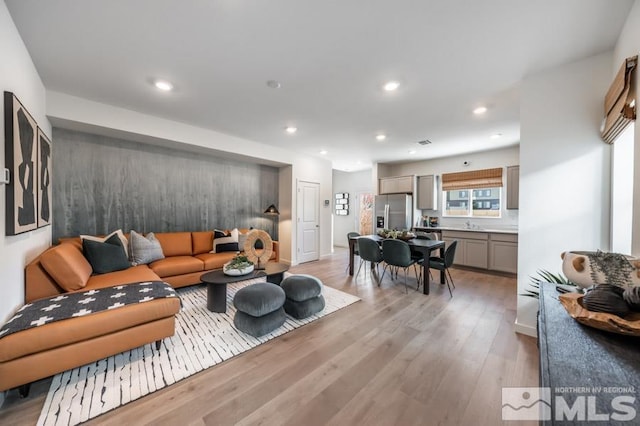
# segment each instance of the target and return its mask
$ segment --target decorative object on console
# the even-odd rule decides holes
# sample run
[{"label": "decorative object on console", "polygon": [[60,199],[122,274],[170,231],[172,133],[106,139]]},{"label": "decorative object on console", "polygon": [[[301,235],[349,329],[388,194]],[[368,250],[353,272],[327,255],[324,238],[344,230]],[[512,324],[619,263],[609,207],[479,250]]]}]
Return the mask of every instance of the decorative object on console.
[{"label": "decorative object on console", "polygon": [[230,261],[224,264],[223,269],[224,274],[233,276],[246,275],[254,270],[254,263],[249,260],[246,255],[237,255]]},{"label": "decorative object on console", "polygon": [[600,251],[593,252],[587,251],[570,251],[562,253],[561,257],[563,261],[563,271],[567,278],[582,288],[586,288],[600,284],[610,284],[625,288],[640,286],[640,260],[632,256],[615,253],[608,253]]},{"label": "decorative object on console", "polygon": [[617,253],[574,251],[562,253],[563,265],[563,271],[569,279],[580,287],[587,290],[586,294],[569,293],[560,296],[560,301],[570,315],[580,323],[596,328],[621,334],[640,336],[640,306],[638,298],[640,294],[640,261],[634,257]]},{"label": "decorative object on console", "polygon": [[14,235],[33,230],[38,227],[37,212],[36,172],[37,168],[37,123],[13,93],[4,91],[5,127],[5,166],[9,169],[9,173],[12,177],[6,188],[6,235]]},{"label": "decorative object on console", "polygon": [[349,215],[349,193],[335,193],[335,215]]},{"label": "decorative object on console", "polygon": [[130,261],[135,265],[147,264],[157,260],[164,259],[164,255],[160,243],[152,232],[144,236],[132,230],[130,234]]},{"label": "decorative object on console", "polygon": [[[268,262],[273,252],[272,246],[273,244],[271,239],[268,233],[262,230],[258,230],[254,229],[249,232],[246,239],[243,249],[245,255],[251,262],[255,264],[255,269],[264,269],[264,265]],[[262,248],[260,253],[257,252],[256,243],[258,240],[262,241]]]}]

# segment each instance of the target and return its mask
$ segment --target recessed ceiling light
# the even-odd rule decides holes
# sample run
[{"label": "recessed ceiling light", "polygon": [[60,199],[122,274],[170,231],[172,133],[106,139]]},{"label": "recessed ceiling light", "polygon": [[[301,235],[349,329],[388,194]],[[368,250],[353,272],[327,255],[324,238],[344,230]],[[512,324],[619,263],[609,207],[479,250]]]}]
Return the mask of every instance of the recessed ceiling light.
[{"label": "recessed ceiling light", "polygon": [[416,152],[416,150],[409,150],[408,153],[411,154],[415,154]]},{"label": "recessed ceiling light", "polygon": [[282,88],[281,87],[281,83],[275,80],[268,80],[266,83],[266,84],[269,88],[276,89]]},{"label": "recessed ceiling light", "polygon": [[385,91],[394,91],[399,88],[400,83],[396,81],[390,81],[386,83],[385,84],[383,87]]},{"label": "recessed ceiling light", "polygon": [[495,133],[490,136],[491,139],[497,139],[503,136],[502,135],[501,133]]},{"label": "recessed ceiling light", "polygon": [[384,134],[379,134],[375,136],[378,141],[382,141],[386,139],[386,135]]},{"label": "recessed ceiling light", "polygon": [[164,80],[158,80],[154,81],[154,86],[158,89],[162,91],[170,91],[173,89],[173,85],[169,82]]},{"label": "recessed ceiling light", "polygon": [[484,106],[479,106],[473,110],[473,113],[477,115],[484,114],[487,110],[488,109]]},{"label": "recessed ceiling light", "polygon": [[326,150],[322,150],[321,149],[320,154],[325,155],[327,154],[327,151]]},{"label": "recessed ceiling light", "polygon": [[286,132],[290,134],[293,134],[297,132],[297,128],[293,126],[287,126],[285,129]]}]

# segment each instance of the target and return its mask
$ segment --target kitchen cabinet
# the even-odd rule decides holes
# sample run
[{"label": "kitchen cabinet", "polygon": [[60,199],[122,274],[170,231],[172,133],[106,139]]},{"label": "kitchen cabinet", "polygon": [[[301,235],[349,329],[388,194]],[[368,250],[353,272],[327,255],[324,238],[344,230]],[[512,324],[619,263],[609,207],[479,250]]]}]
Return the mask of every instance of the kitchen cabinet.
[{"label": "kitchen cabinet", "polygon": [[518,239],[518,235],[510,233],[500,233],[459,230],[442,230],[442,238],[447,248],[453,240],[457,240],[458,244],[454,261],[454,265],[467,266],[482,269],[513,273],[517,273]]},{"label": "kitchen cabinet", "polygon": [[518,241],[518,236],[511,234],[491,234],[489,244],[489,269],[504,272],[517,273]]},{"label": "kitchen cabinet", "polygon": [[379,194],[409,193],[413,193],[414,175],[404,176],[388,177],[379,179]]},{"label": "kitchen cabinet", "polygon": [[442,231],[442,237],[447,248],[454,239],[458,241],[454,263],[458,265],[467,266],[484,269],[488,269],[488,233],[480,232],[452,231]]},{"label": "kitchen cabinet", "polygon": [[436,181],[434,175],[426,175],[424,176],[418,176],[417,181],[417,208],[423,210],[437,210],[437,200]]},{"label": "kitchen cabinet", "polygon": [[506,209],[519,209],[519,166],[508,166],[507,169],[507,198]]}]

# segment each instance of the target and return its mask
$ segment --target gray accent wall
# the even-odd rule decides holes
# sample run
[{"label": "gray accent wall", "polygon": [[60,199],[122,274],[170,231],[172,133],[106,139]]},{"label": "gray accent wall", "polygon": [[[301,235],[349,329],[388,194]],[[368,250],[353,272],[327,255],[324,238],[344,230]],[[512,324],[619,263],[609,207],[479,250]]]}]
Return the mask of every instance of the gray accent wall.
[{"label": "gray accent wall", "polygon": [[264,229],[277,239],[277,219],[262,214],[271,203],[278,205],[278,168],[242,162],[168,148],[59,128],[53,128],[53,170],[52,174],[53,194],[53,213],[52,242],[57,242],[59,237],[83,234],[106,234],[119,228],[128,233],[132,229],[138,232],[163,232],[242,228],[254,227]]}]

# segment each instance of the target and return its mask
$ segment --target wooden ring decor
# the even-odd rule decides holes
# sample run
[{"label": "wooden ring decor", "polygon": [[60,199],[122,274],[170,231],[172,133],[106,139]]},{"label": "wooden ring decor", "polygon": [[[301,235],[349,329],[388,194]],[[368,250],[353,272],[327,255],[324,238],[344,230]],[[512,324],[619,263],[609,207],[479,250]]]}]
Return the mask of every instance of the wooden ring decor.
[{"label": "wooden ring decor", "polygon": [[[258,266],[267,264],[273,253],[271,236],[265,230],[254,230],[249,231],[243,248],[246,257],[258,267]],[[263,243],[263,247],[261,255],[256,251],[255,244],[260,239]]]}]

